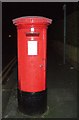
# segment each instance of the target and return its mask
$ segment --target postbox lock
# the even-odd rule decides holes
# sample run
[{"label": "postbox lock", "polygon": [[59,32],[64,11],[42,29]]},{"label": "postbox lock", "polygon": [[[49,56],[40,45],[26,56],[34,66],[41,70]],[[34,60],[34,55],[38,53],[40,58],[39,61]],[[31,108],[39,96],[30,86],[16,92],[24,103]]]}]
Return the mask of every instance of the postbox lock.
[{"label": "postbox lock", "polygon": [[41,64],[40,67],[41,68],[44,66]]}]

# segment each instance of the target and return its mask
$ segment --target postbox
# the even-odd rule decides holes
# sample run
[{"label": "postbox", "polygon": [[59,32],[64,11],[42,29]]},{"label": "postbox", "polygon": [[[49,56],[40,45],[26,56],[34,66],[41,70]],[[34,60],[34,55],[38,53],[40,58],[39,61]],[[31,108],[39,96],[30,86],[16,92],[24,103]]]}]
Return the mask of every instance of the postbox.
[{"label": "postbox", "polygon": [[26,114],[31,115],[41,114],[45,112],[47,109],[47,92],[46,75],[46,51],[47,35],[47,31],[48,25],[52,23],[52,20],[45,17],[35,16],[25,16],[27,17],[23,17],[17,18],[12,20],[14,25],[17,27],[17,43],[18,61],[18,107],[20,111]]}]

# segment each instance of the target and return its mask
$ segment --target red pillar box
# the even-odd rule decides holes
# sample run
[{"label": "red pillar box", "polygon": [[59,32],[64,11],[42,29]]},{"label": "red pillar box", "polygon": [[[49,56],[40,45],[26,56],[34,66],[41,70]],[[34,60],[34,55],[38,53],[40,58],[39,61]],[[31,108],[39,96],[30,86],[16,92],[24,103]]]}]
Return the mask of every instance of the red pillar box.
[{"label": "red pillar box", "polygon": [[44,17],[32,16],[29,16],[25,17],[21,17],[13,20],[13,25],[14,23],[16,27],[17,25],[17,37],[18,35],[17,39],[18,43],[17,41],[18,55],[18,104],[19,110],[25,113],[30,115],[41,114],[45,112],[47,108],[47,94],[46,77],[46,49],[47,33],[47,29],[48,25],[52,23],[52,20]]}]

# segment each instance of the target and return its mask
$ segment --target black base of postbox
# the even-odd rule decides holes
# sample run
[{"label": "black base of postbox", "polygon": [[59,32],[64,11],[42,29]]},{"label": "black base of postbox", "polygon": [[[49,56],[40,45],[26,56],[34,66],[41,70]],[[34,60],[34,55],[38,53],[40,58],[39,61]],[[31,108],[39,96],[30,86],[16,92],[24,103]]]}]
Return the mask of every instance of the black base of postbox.
[{"label": "black base of postbox", "polygon": [[18,90],[18,107],[19,111],[25,114],[30,115],[39,115],[44,113],[47,109],[47,88],[46,90],[39,92],[25,92]]}]

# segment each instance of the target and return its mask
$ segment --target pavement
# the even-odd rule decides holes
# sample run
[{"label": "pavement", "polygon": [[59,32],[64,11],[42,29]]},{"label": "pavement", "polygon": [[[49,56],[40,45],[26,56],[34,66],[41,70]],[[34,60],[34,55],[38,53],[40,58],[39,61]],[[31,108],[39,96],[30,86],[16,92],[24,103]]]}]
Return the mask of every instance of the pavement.
[{"label": "pavement", "polygon": [[63,59],[62,57],[57,55],[50,49],[48,52],[47,59],[47,87],[48,91],[47,96],[47,108],[48,108],[46,112],[40,116],[31,116],[25,115],[18,110],[17,105],[18,105],[17,100],[17,62],[16,64],[13,68],[10,74],[6,80],[6,81],[2,86],[2,117],[5,118],[77,118],[77,72],[73,66],[67,62],[65,63],[67,64],[63,64]]}]

